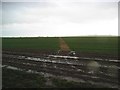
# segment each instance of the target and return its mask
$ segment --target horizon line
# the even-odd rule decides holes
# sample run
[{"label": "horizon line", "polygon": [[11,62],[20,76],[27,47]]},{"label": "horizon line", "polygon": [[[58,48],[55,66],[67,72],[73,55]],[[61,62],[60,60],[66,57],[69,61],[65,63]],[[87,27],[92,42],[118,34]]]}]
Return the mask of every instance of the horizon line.
[{"label": "horizon line", "polygon": [[0,38],[22,38],[27,37],[25,38],[34,37],[119,37],[119,35],[81,35],[83,36],[80,35],[78,36],[3,36]]}]

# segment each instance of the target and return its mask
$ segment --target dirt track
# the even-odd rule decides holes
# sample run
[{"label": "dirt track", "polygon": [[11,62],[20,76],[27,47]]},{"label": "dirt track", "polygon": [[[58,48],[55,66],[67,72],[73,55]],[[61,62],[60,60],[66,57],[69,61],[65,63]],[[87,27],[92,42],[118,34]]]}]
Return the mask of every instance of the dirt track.
[{"label": "dirt track", "polygon": [[69,51],[70,51],[70,49],[66,42],[61,38],[59,38],[60,48],[61,51],[66,51],[64,52]]}]

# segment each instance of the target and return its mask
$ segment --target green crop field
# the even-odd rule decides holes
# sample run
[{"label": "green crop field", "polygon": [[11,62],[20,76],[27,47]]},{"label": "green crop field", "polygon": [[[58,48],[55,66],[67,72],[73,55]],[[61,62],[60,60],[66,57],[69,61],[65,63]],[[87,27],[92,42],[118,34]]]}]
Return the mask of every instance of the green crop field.
[{"label": "green crop field", "polygon": [[71,49],[76,51],[83,52],[89,52],[104,53],[117,54],[118,50],[118,37],[65,37],[64,39]]},{"label": "green crop field", "polygon": [[59,48],[59,43],[58,38],[56,38],[50,37],[52,38],[42,37],[43,38],[39,37],[33,37],[35,38],[30,37],[28,38],[3,38],[2,41],[2,48],[5,49],[30,49],[45,50],[58,50]]},{"label": "green crop field", "polygon": [[[74,50],[80,52],[89,52],[104,53],[113,54],[117,54],[118,48],[118,37],[63,37],[63,38],[70,48],[72,50]],[[51,50],[55,51],[60,49],[59,46],[59,38],[55,37],[31,37],[27,38],[2,38],[2,48],[5,49],[26,49],[43,50]]]}]

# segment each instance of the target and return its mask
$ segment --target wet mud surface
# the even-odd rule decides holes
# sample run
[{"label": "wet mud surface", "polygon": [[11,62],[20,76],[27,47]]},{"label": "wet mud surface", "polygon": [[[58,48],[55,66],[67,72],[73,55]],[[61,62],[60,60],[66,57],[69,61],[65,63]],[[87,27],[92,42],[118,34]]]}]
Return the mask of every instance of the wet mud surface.
[{"label": "wet mud surface", "polygon": [[[27,72],[42,73],[46,76],[48,76],[60,78],[64,78],[72,81],[77,82],[88,85],[88,84],[99,87],[116,88],[118,88],[119,83],[118,78],[118,73],[120,69],[119,64],[120,63],[118,59],[114,57],[110,58],[110,57],[108,58],[92,57],[81,57],[78,55],[76,55],[77,59],[71,58],[64,58],[64,56],[61,58],[56,58],[56,54],[55,56],[54,52],[36,52],[32,51],[28,53],[29,52],[23,52],[12,50],[14,51],[3,50],[2,57],[2,67],[5,67],[13,69],[27,71]],[[52,56],[52,57],[50,56],[51,54]]]}]

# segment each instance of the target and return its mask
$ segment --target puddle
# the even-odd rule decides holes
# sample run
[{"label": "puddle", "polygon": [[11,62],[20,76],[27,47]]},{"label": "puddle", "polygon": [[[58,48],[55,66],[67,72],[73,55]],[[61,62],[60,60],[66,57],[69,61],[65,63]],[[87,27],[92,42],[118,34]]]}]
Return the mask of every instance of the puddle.
[{"label": "puddle", "polygon": [[16,67],[11,66],[7,66],[6,68],[14,70],[23,70]]},{"label": "puddle", "polygon": [[[42,58],[38,58],[26,56],[22,56],[10,55],[6,55],[13,58],[14,56],[14,58],[18,58],[19,60],[22,59],[30,60],[37,61],[48,62],[55,63],[68,64],[73,65],[71,64],[77,65],[86,66],[87,64],[86,63],[94,60],[95,61],[97,62],[97,60],[100,61],[98,60],[104,61],[105,61],[105,60],[97,58],[92,59],[90,58],[83,58],[79,60],[77,59],[80,57],[66,56],[52,55],[47,56],[49,57],[49,58],[44,59]],[[107,58],[107,61],[114,62],[119,62],[119,60],[108,60]],[[50,56],[51,57],[56,57],[53,59],[51,58],[50,60]],[[101,64],[100,63],[101,67],[104,65]],[[109,65],[105,66],[105,64],[104,67],[107,67]],[[70,58],[71,59],[66,59],[66,58]],[[89,59],[90,60],[85,60],[85,59]],[[116,67],[119,68],[120,68],[120,67]],[[57,58],[58,57],[60,58]],[[58,59],[55,59],[56,58]]]}]

